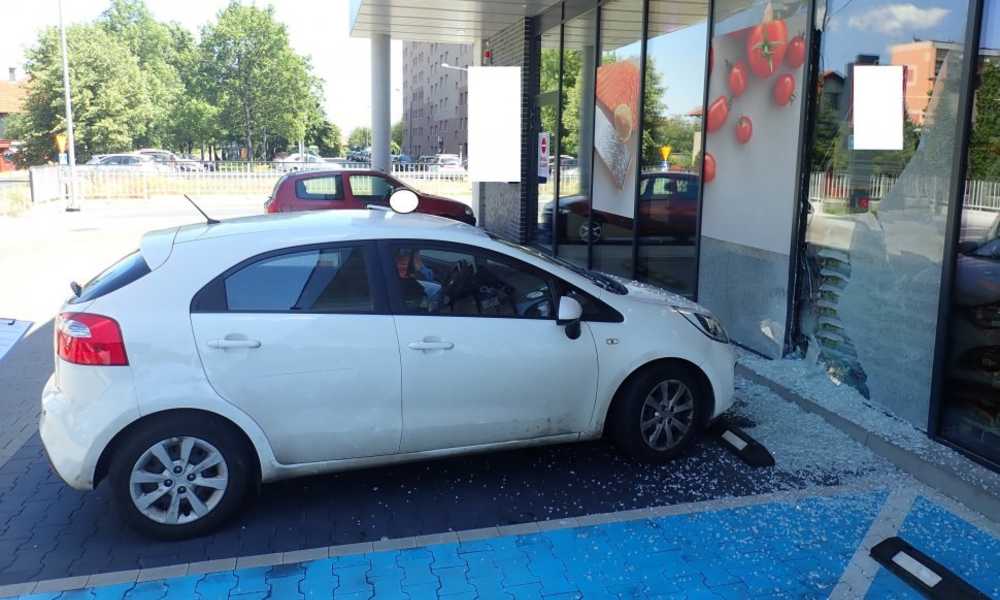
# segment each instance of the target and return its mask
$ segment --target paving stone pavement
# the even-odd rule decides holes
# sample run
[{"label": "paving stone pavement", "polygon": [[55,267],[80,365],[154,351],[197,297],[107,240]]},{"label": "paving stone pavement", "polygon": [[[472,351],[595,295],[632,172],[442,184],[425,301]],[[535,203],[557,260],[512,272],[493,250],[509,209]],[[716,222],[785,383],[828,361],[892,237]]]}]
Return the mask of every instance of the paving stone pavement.
[{"label": "paving stone pavement", "polygon": [[87,494],[69,489],[49,467],[37,435],[29,440],[0,470],[0,549],[0,585],[32,580],[154,567],[186,562],[293,551],[299,549],[529,522],[734,496],[744,496],[816,484],[774,469],[755,471],[715,443],[706,441],[688,456],[661,467],[636,464],[622,457],[611,445],[599,442],[497,453],[285,481],[263,486],[261,495],[224,529],[208,537],[178,542],[161,542],[142,537],[122,525],[111,504],[106,484]]},{"label": "paving stone pavement", "polygon": [[[538,529],[517,535],[486,537],[474,535],[451,542],[391,550],[348,553],[296,563],[230,568],[221,572],[185,574],[167,578],[24,595],[23,600],[178,598],[191,599],[348,598],[461,600],[470,599],[673,598],[828,598],[889,495],[887,490],[870,490],[755,504],[747,506],[553,529]],[[1000,595],[999,541],[931,500],[920,497],[900,533],[905,536],[942,527],[961,534],[949,538],[949,553],[935,552],[936,560],[968,577],[988,595]],[[869,598],[909,597],[909,590],[886,572],[880,572]],[[914,534],[911,541],[927,550],[936,550],[931,541]]]}]

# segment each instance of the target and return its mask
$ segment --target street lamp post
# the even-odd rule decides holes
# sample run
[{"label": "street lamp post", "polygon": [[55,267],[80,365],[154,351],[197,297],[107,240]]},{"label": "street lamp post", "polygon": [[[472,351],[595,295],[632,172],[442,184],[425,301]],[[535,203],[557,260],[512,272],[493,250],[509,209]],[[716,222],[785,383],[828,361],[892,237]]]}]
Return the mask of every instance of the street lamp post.
[{"label": "street lamp post", "polygon": [[70,175],[69,200],[65,210],[69,212],[75,212],[81,210],[77,202],[75,168],[76,164],[75,155],[75,141],[72,108],[66,36],[63,20],[62,0],[58,0],[58,12],[62,61],[63,78],[67,127],[68,158]]}]

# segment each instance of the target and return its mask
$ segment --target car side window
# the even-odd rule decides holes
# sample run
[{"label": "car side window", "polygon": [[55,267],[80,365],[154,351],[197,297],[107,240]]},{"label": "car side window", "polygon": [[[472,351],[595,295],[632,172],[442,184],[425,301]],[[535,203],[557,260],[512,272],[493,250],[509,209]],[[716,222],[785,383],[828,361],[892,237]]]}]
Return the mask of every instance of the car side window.
[{"label": "car side window", "polygon": [[229,311],[246,312],[342,312],[347,313],[372,312],[374,308],[364,247],[350,246],[328,249],[315,249],[268,257],[252,263],[226,277],[224,283],[226,301]]},{"label": "car side window", "polygon": [[315,177],[297,180],[295,184],[296,197],[305,200],[343,200],[343,192],[340,176],[326,176],[324,177]]},{"label": "car side window", "polygon": [[389,197],[394,189],[394,185],[388,179],[375,175],[350,175],[350,181],[351,189],[353,196],[370,202],[376,202],[383,203],[387,202]]},{"label": "car side window", "polygon": [[658,177],[653,180],[652,198],[659,200],[668,199],[674,194],[675,190],[674,180],[667,177]]},{"label": "car side window", "polygon": [[462,248],[447,249],[435,246],[401,245],[393,247],[391,254],[397,301],[401,311],[408,314],[419,314],[549,319],[555,316],[549,279],[524,263],[486,252]]}]

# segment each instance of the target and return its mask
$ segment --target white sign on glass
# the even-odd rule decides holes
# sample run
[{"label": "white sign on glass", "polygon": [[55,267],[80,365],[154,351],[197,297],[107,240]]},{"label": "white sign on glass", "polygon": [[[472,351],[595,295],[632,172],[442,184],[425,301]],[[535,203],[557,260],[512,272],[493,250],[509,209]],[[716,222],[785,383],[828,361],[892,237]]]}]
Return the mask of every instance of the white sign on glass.
[{"label": "white sign on glass", "polygon": [[853,71],[853,150],[901,150],[903,146],[904,90],[904,70],[902,65],[855,65]]},{"label": "white sign on glass", "polygon": [[521,67],[469,67],[468,72],[468,168],[470,180],[477,182],[518,182],[521,176]]},{"label": "white sign on glass", "polygon": [[540,182],[545,183],[549,175],[550,136],[548,132],[539,132],[538,137],[537,157],[538,161],[537,172],[537,176]]}]

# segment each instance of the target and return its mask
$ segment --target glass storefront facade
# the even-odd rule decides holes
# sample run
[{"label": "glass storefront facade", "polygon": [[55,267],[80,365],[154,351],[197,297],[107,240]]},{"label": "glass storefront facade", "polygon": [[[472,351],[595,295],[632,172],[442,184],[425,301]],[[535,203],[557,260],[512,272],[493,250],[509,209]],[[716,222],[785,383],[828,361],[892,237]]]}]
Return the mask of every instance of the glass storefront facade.
[{"label": "glass storefront facade", "polygon": [[697,300],[719,315],[738,344],[774,359],[796,353],[893,413],[988,462],[1000,463],[1000,263],[1000,0],[912,0],[902,13],[894,0],[566,0],[534,18],[533,43],[538,82],[527,139],[545,134],[551,157],[532,185],[527,242],[582,266],[649,282]]}]

